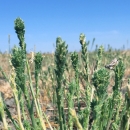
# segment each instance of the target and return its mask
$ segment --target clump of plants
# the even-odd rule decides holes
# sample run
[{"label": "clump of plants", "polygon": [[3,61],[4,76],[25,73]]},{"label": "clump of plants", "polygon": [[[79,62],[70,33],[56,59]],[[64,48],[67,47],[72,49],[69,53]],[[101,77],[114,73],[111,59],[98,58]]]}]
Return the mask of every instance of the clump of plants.
[{"label": "clump of plants", "polygon": [[[88,47],[90,43],[86,41],[85,34],[81,33],[79,37],[79,41],[81,46],[81,53],[76,52],[68,53],[68,46],[65,41],[64,42],[60,36],[56,40],[56,46],[54,56],[54,64],[50,66],[48,64],[46,71],[42,71],[43,63],[46,61],[41,52],[34,53],[34,57],[32,57],[30,61],[27,57],[25,38],[24,36],[25,32],[25,26],[23,20],[18,17],[15,21],[15,31],[19,40],[19,47],[15,46],[12,50],[11,54],[10,63],[11,74],[7,77],[5,73],[0,66],[0,70],[5,79],[9,82],[13,93],[16,105],[17,116],[18,116],[17,120],[13,117],[6,104],[4,101],[3,94],[0,93],[0,119],[3,123],[4,129],[11,129],[8,124],[7,119],[9,118],[14,126],[16,130],[46,130],[48,125],[50,129],[71,130],[75,129],[82,130],[130,130],[130,87],[130,83],[128,79],[127,90],[124,97],[122,95],[121,90],[125,68],[123,60],[119,55],[121,54],[118,53],[116,64],[112,63],[108,65],[104,64],[104,54],[108,59],[108,53],[114,53],[111,51],[106,53],[103,46],[97,47],[95,51],[92,53],[88,51]],[[45,111],[42,110],[42,103],[40,98],[43,93],[41,95],[41,88],[48,91],[48,98],[51,98],[48,104],[51,104],[53,108],[53,116],[45,114]],[[113,78],[114,84],[112,88],[112,92],[110,93],[107,92],[110,83],[111,73],[113,73]],[[34,71],[29,67],[34,64]],[[70,72],[73,76],[68,78]],[[52,123],[57,124],[57,127],[53,126]],[[52,84],[47,86],[48,82]],[[47,117],[52,116],[52,119]],[[48,86],[53,88],[47,88]],[[42,85],[40,82],[41,79]],[[109,63],[107,60],[107,64]]]}]

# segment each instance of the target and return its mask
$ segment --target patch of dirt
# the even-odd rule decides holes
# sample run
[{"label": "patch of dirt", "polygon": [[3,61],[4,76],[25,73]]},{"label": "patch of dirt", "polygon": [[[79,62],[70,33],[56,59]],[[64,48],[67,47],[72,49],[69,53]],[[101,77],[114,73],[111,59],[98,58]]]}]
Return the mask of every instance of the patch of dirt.
[{"label": "patch of dirt", "polygon": [[10,85],[8,84],[10,83],[8,83],[2,79],[0,79],[0,93],[1,91],[4,95],[5,100],[6,99],[9,98],[9,99],[13,97],[13,93]]}]

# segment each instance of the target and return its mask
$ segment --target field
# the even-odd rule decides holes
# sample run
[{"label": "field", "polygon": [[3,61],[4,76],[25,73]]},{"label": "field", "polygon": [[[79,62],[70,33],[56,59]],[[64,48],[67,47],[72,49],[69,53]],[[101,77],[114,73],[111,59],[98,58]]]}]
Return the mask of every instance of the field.
[{"label": "field", "polygon": [[[120,50],[116,50],[109,46],[105,49],[103,46],[95,47],[94,42],[92,43],[86,42],[84,33],[79,35],[79,43],[81,46],[81,52],[68,52],[68,46],[59,36],[56,40],[56,45],[54,54],[48,53],[44,54],[37,52],[26,53],[26,45],[24,41],[24,22],[19,18],[15,20],[15,28],[19,41],[19,47],[12,48],[11,54],[3,53],[0,54],[0,71],[1,69],[0,78],[0,118],[2,123],[0,126],[2,130],[8,129],[15,130],[45,130],[49,129],[53,130],[71,130],[75,129],[82,130],[129,130],[130,128],[130,55],[130,51],[122,49]],[[87,47],[91,45],[96,48],[92,51],[89,51]]]}]

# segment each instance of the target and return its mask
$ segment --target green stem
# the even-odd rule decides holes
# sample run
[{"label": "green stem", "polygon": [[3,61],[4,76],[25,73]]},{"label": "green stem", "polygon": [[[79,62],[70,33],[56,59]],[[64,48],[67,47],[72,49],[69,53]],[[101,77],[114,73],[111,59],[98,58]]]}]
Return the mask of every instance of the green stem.
[{"label": "green stem", "polygon": [[36,108],[37,113],[39,118],[40,118],[41,125],[43,129],[44,130],[46,130],[45,124],[43,120],[41,115],[40,114],[38,106],[34,92],[33,88],[32,83],[31,75],[29,67],[28,60],[26,60],[27,72],[29,76],[29,82],[30,88],[33,98]]},{"label": "green stem", "polygon": [[1,115],[4,127],[5,130],[8,130],[8,127],[5,114],[4,109],[4,104],[2,99],[1,92],[0,93],[0,115]]},{"label": "green stem", "polygon": [[14,96],[16,104],[17,108],[16,106],[17,109],[18,119],[21,130],[24,130],[23,123],[22,125],[21,117],[20,106],[16,92],[17,94],[17,92],[15,89],[14,91]]}]

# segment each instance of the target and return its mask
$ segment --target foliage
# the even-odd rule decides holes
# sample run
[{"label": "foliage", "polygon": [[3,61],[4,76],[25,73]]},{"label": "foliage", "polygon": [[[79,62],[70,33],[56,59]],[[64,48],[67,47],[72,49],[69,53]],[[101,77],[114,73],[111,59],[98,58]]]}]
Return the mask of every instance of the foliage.
[{"label": "foliage", "polygon": [[[79,41],[81,46],[81,52],[76,52],[68,53],[68,46],[59,36],[56,40],[56,46],[54,54],[43,54],[39,52],[33,54],[30,60],[26,51],[25,37],[24,39],[25,30],[25,26],[23,20],[18,17],[15,21],[15,31],[19,40],[19,47],[14,47],[11,54],[10,61],[10,73],[7,77],[1,66],[0,69],[1,73],[6,80],[10,84],[13,94],[15,100],[17,115],[18,116],[17,120],[13,118],[13,116],[6,104],[3,97],[0,92],[0,119],[3,123],[4,129],[9,129],[9,125],[7,122],[7,118],[9,118],[14,126],[18,130],[46,130],[48,125],[51,130],[55,129],[66,130],[71,130],[75,129],[84,130],[129,130],[130,128],[130,80],[128,77],[127,85],[127,89],[125,94],[123,95],[121,91],[122,85],[124,81],[124,76],[125,70],[129,65],[129,58],[126,53],[119,50],[113,50],[109,44],[106,50],[101,46],[96,45],[96,49],[92,52],[88,52],[88,47],[90,43],[86,41],[85,34],[81,33],[79,37]],[[43,108],[42,104],[45,104],[41,98],[46,92],[49,100],[45,107],[52,105],[53,115],[50,119],[48,113],[49,112],[41,110]],[[116,62],[112,69],[105,67],[111,60],[117,58]],[[112,91],[111,93],[107,91],[110,86],[112,82]],[[52,125],[51,121],[56,124],[58,124],[57,127]],[[93,47],[95,39],[93,39],[92,46]]]}]

